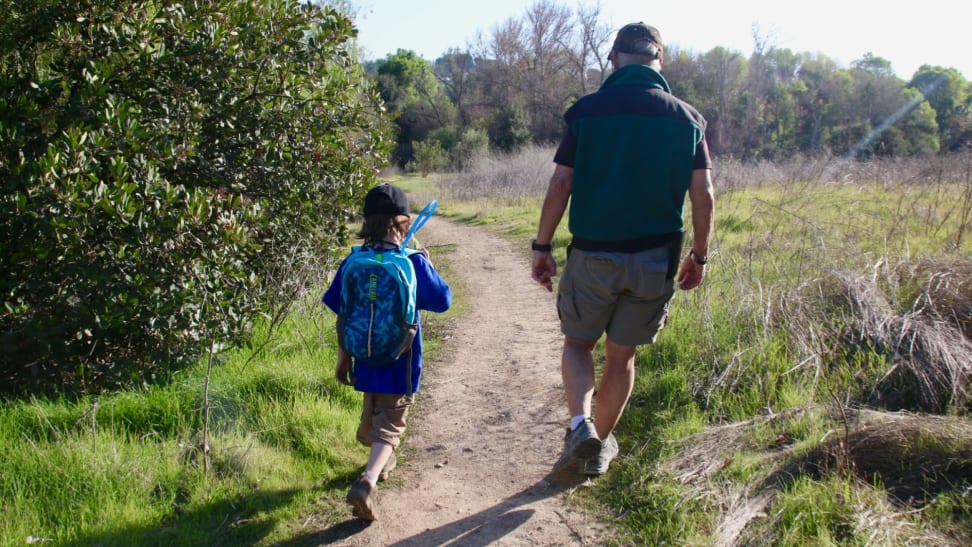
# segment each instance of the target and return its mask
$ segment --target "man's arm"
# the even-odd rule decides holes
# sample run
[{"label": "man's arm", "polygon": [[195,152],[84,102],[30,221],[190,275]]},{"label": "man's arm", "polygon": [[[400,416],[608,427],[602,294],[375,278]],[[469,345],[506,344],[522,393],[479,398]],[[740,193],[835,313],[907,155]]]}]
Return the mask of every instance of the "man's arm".
[{"label": "man's arm", "polygon": [[[572,188],[573,168],[557,164],[550,180],[543,204],[536,239],[536,243],[544,245],[550,244],[568,204]],[[544,286],[548,291],[552,291],[552,278],[557,272],[556,262],[550,252],[534,251],[532,270],[532,278],[538,283]]]},{"label": "man's arm", "polygon": [[684,258],[680,267],[677,280],[680,288],[685,291],[701,285],[704,274],[704,266],[697,261],[707,259],[710,241],[714,225],[714,191],[711,176],[711,169],[696,169],[693,173],[688,193],[692,209],[693,238],[692,253]]}]

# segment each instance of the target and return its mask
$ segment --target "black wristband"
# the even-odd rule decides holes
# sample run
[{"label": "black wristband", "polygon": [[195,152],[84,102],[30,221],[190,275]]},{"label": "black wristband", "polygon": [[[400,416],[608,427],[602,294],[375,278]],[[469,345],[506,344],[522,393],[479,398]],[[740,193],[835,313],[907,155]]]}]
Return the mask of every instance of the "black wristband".
[{"label": "black wristband", "polygon": [[552,252],[552,244],[539,244],[536,240],[532,240],[531,247],[533,251],[548,252]]},{"label": "black wristband", "polygon": [[689,255],[693,260],[696,263],[704,266],[707,262],[707,257],[699,256],[694,249],[690,250]]}]

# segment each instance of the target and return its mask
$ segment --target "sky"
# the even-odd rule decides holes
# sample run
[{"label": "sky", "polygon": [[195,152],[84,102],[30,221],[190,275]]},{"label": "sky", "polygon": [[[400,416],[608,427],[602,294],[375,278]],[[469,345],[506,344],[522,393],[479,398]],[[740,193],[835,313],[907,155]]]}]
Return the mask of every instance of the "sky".
[{"label": "sky", "polygon": [[[789,2],[785,0],[740,0],[715,2],[710,0],[651,2],[631,0],[600,0],[602,20],[614,30],[627,23],[641,21],[658,28],[666,45],[697,53],[704,53],[719,45],[748,57],[753,52],[754,30],[772,46],[789,49],[796,53],[816,53],[827,55],[845,69],[868,52],[888,60],[898,77],[908,80],[922,64],[955,68],[967,79],[972,79],[972,48],[968,46],[969,23],[962,3],[955,0],[923,0],[913,3],[895,4],[886,0],[817,0],[813,2]],[[400,48],[413,51],[432,62],[449,48],[463,48],[480,33],[487,35],[500,23],[508,19],[522,19],[532,0],[350,0],[357,11],[358,42],[367,60],[380,59]],[[559,4],[575,10],[579,2],[590,6],[597,0],[554,0]]]}]

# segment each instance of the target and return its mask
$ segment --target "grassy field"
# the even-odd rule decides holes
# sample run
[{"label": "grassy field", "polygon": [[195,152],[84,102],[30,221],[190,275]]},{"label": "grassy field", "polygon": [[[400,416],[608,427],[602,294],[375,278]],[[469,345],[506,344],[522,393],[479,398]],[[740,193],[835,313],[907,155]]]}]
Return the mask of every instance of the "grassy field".
[{"label": "grassy field", "polygon": [[[637,386],[617,433],[623,454],[609,475],[578,496],[614,519],[630,544],[947,544],[964,545],[972,540],[972,425],[968,419],[972,347],[972,238],[969,233],[972,180],[966,157],[939,164],[810,163],[783,167],[728,165],[716,171],[717,225],[705,284],[700,290],[677,295],[668,325],[656,344],[639,350]],[[488,172],[518,170],[499,161],[482,173],[465,174],[442,186],[443,195],[462,197],[450,214],[527,243],[534,233],[540,199],[520,196],[506,186],[491,190],[487,181],[515,181],[514,186],[542,194],[544,175]],[[554,245],[561,250],[570,239],[562,225]]]},{"label": "grassy field", "polygon": [[[629,544],[765,544],[958,545],[972,543],[972,425],[968,422],[972,326],[972,235],[969,230],[972,183],[968,171],[894,166],[891,172],[845,165],[835,174],[818,165],[797,166],[788,172],[730,164],[717,171],[717,232],[705,286],[676,297],[669,323],[656,345],[639,350],[637,387],[617,433],[623,452],[609,474],[571,497],[613,520]],[[169,384],[78,400],[7,401],[0,404],[0,546],[45,543],[61,545],[269,545],[289,539],[303,519],[345,519],[344,494],[367,457],[353,439],[360,403],[356,393],[333,381],[333,323],[312,294],[275,333],[256,335],[256,346],[204,361]],[[514,160],[485,160],[471,172],[456,176],[392,177],[410,192],[414,206],[438,198],[442,216],[476,225],[523,243],[524,255],[536,228],[540,198],[550,172],[552,151],[534,148]],[[427,321],[426,335],[432,335],[462,309],[460,294],[457,309]],[[563,225],[555,242],[560,261],[569,238]],[[448,268],[448,255],[437,254],[437,264]]]}]

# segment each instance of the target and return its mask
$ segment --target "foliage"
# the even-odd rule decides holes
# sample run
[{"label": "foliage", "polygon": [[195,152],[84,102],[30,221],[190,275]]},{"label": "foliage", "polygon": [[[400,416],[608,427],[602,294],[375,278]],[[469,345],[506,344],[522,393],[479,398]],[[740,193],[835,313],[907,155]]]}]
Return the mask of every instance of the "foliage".
[{"label": "foliage", "polygon": [[392,161],[399,166],[403,166],[414,158],[416,152],[413,148],[415,142],[426,140],[434,129],[450,126],[455,118],[455,108],[446,95],[443,87],[436,78],[431,65],[412,51],[399,49],[395,54],[390,54],[383,60],[376,63],[376,86],[385,104],[389,107],[398,130],[397,139],[398,145],[393,153]]},{"label": "foliage", "polygon": [[[824,54],[775,47],[767,38],[759,39],[751,56],[719,46],[701,53],[678,49],[678,36],[670,36],[661,69],[674,94],[695,106],[708,121],[706,138],[713,155],[757,161],[784,161],[802,157],[925,157],[960,151],[972,142],[972,85],[956,69],[924,65],[908,82],[896,76],[888,60],[869,52],[845,68]],[[575,5],[558,0],[536,0],[525,5],[520,16],[506,19],[462,48],[452,47],[432,62],[402,49],[377,64],[386,66],[377,77],[390,112],[395,115],[400,129],[396,159],[401,165],[413,158],[412,142],[426,139],[436,129],[456,125],[460,128],[488,129],[492,152],[511,153],[530,142],[543,145],[558,141],[564,132],[563,110],[579,97],[596,90],[612,68],[607,59],[615,29],[605,27],[598,3],[585,1]]]},{"label": "foliage", "polygon": [[457,171],[463,171],[467,169],[479,158],[487,155],[489,149],[488,145],[489,141],[486,131],[480,129],[466,128],[459,133],[457,141],[453,145],[450,150],[450,163],[453,169]]},{"label": "foliage", "polygon": [[183,3],[159,0],[56,2],[6,2],[0,25],[0,180],[0,299],[0,371],[6,392],[83,387],[87,389],[151,378],[194,360],[202,349],[242,342],[253,320],[288,298],[293,263],[325,261],[329,250],[345,237],[344,226],[385,149],[369,88],[344,43],[354,32],[351,21],[330,8],[284,0]]},{"label": "foliage", "polygon": [[449,163],[448,154],[437,139],[430,139],[423,141],[416,141],[413,145],[413,160],[407,165],[412,169],[426,176],[432,172],[443,170]]},{"label": "foliage", "polygon": [[490,141],[501,153],[515,153],[531,141],[530,122],[529,116],[523,108],[515,103],[511,103],[496,113],[493,122],[489,128]]},{"label": "foliage", "polygon": [[933,110],[944,148],[949,151],[956,151],[969,144],[972,133],[972,83],[967,82],[956,69],[922,65],[909,83],[909,87],[919,90]]}]

